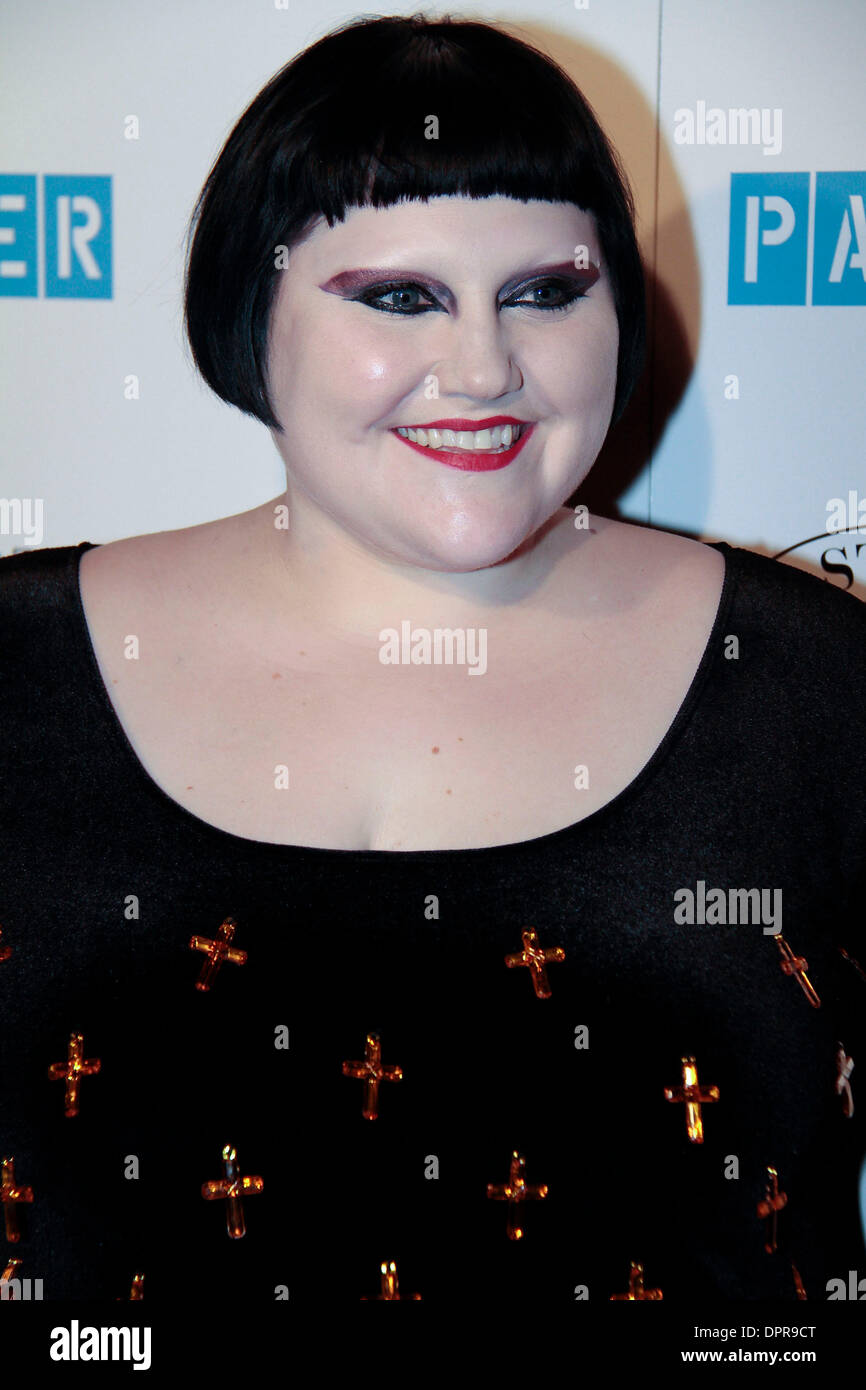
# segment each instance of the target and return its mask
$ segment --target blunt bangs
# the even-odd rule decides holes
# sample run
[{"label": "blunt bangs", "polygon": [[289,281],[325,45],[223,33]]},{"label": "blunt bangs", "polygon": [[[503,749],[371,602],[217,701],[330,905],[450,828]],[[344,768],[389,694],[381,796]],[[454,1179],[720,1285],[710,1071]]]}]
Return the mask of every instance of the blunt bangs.
[{"label": "blunt bangs", "polygon": [[280,272],[275,266],[277,246],[293,247],[319,217],[333,227],[354,207],[386,208],[403,200],[458,195],[572,203],[594,216],[609,272],[619,326],[619,356],[613,422],[620,417],[640,373],[645,345],[645,292],[628,182],[588,103],[562,69],[539,50],[487,24],[415,17],[355,20],[324,37],[278,71],[238,120],[207,178],[189,223],[184,322],[197,369],[219,397],[281,433],[269,399],[267,369],[269,319]]}]

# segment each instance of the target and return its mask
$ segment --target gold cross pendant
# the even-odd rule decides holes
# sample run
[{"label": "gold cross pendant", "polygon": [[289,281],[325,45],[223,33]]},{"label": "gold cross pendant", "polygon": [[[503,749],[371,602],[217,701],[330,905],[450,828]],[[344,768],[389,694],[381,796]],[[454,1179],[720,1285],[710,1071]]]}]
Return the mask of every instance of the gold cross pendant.
[{"label": "gold cross pendant", "polygon": [[667,1101],[685,1104],[685,1114],[688,1139],[693,1143],[703,1143],[703,1125],[701,1105],[718,1101],[720,1093],[717,1086],[701,1087],[698,1083],[698,1078],[695,1058],[691,1056],[681,1058],[683,1085],[680,1087],[664,1089],[664,1096]]},{"label": "gold cross pendant", "polygon": [[381,1277],[381,1292],[370,1300],[366,1296],[362,1296],[361,1301],[422,1301],[419,1293],[406,1294],[400,1294],[395,1261],[381,1263],[380,1267]]},{"label": "gold cross pendant", "polygon": [[263,1191],[263,1178],[256,1176],[240,1176],[236,1150],[230,1145],[226,1145],[221,1152],[224,1165],[224,1175],[222,1179],[205,1182],[202,1186],[202,1196],[207,1200],[226,1199],[226,1218],[228,1234],[233,1239],[241,1239],[246,1232],[241,1196],[256,1195]]},{"label": "gold cross pendant", "polygon": [[76,1117],[79,1112],[80,1082],[82,1077],[99,1074],[101,1067],[101,1060],[97,1058],[85,1060],[83,1056],[83,1034],[74,1033],[70,1036],[67,1061],[51,1064],[48,1070],[50,1080],[65,1080],[65,1117]]},{"label": "gold cross pendant", "polygon": [[774,937],[781,958],[780,966],[783,973],[794,977],[797,981],[809,1002],[814,1008],[819,1008],[821,1004],[820,998],[805,973],[808,967],[808,961],[803,957],[795,955],[783,937],[779,934]]},{"label": "gold cross pendant", "polygon": [[525,1169],[525,1158],[516,1151],[512,1152],[509,1177],[506,1183],[499,1185],[487,1184],[487,1198],[497,1200],[503,1200],[508,1203],[507,1224],[507,1234],[509,1239],[515,1241],[522,1239],[524,1232],[519,1220],[521,1203],[527,1200],[541,1200],[547,1197],[549,1189],[547,1185],[531,1186],[526,1183],[524,1175]]},{"label": "gold cross pendant", "polygon": [[381,1081],[401,1081],[403,1074],[401,1066],[393,1064],[383,1064],[381,1060],[381,1043],[379,1035],[373,1032],[366,1035],[365,1050],[365,1059],[356,1061],[343,1061],[342,1066],[342,1074],[346,1076],[364,1081],[362,1112],[365,1119],[374,1120],[378,1117],[378,1104],[379,1086]]},{"label": "gold cross pendant", "polygon": [[33,1190],[30,1186],[21,1187],[16,1184],[14,1169],[14,1158],[5,1156],[0,1162],[0,1202],[4,1209],[6,1242],[17,1243],[20,1239],[20,1234],[15,1207],[18,1203],[33,1203]]},{"label": "gold cross pendant", "polygon": [[644,1282],[644,1267],[639,1263],[632,1261],[630,1265],[629,1292],[611,1295],[609,1301],[659,1301],[663,1299],[663,1293],[661,1289],[646,1289]]},{"label": "gold cross pendant", "polygon": [[787,1205],[787,1194],[779,1190],[778,1174],[775,1168],[768,1166],[767,1170],[768,1180],[764,1199],[757,1204],[757,1212],[759,1219],[765,1219],[767,1223],[765,1242],[765,1249],[767,1253],[773,1254],[778,1249],[777,1236],[778,1213]]},{"label": "gold cross pendant", "polygon": [[547,963],[564,962],[566,953],[562,947],[542,949],[539,945],[537,933],[534,927],[522,930],[523,951],[504,956],[507,968],[528,967],[536,996],[543,999],[551,997],[551,990],[546,969]]},{"label": "gold cross pendant", "polygon": [[221,925],[214,940],[198,935],[192,935],[188,948],[202,952],[208,957],[203,963],[200,975],[195,984],[197,990],[205,992],[209,991],[224,961],[239,965],[246,964],[248,953],[230,946],[237,924],[235,918],[227,917]]},{"label": "gold cross pendant", "polygon": [[144,1273],[136,1273],[133,1276],[130,1292],[127,1299],[122,1299],[118,1297],[115,1301],[144,1301],[144,1291],[143,1287],[145,1277]]}]

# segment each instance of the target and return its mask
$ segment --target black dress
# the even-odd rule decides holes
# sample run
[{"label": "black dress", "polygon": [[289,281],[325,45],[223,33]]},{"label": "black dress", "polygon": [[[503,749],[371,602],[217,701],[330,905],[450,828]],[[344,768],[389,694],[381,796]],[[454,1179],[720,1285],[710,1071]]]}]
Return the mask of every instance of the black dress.
[{"label": "black dress", "polygon": [[[827,1299],[829,1281],[866,1268],[856,1194],[866,1115],[866,943],[866,605],[813,577],[721,542],[727,572],[715,623],[693,682],[673,724],[641,773],[606,806],[573,825],[528,841],[480,849],[396,852],[335,850],[252,841],[212,827],[175,803],[144,771],[114,714],[91,647],[76,579],[85,544],[17,554],[0,562],[0,694],[2,785],[0,988],[0,1139],[12,1225],[0,1253],[22,1260],[17,1276],[43,1280],[44,1299],[127,1297],[139,1272],[148,1302],[235,1298],[333,1304],[381,1294],[381,1265],[394,1261],[400,1295],[450,1303],[603,1301],[628,1292],[661,1290],[665,1300]],[[244,962],[224,960],[205,991],[195,987],[208,958],[190,938],[215,940],[228,917]],[[237,1174],[258,1179],[241,1199],[245,1236],[235,1204],[202,1195],[203,1184],[225,1178],[225,1147],[236,1149]],[[100,1070],[79,1077],[77,1115],[62,1076],[71,1034]],[[374,1087],[344,1071],[364,1061],[369,1034],[391,1074]],[[530,1192],[517,1203],[487,1194],[508,1182],[514,1153]],[[536,949],[562,955],[539,970],[505,960]]]}]

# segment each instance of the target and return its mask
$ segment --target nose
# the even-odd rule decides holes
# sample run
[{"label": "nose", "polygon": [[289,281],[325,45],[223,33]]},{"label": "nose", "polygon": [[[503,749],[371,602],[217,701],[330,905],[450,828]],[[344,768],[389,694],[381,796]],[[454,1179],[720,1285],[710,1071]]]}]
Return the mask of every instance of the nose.
[{"label": "nose", "polygon": [[441,353],[431,370],[438,382],[440,396],[464,396],[479,400],[492,400],[519,390],[523,384],[523,377],[516,355],[515,347],[501,313],[496,307],[485,304],[461,309],[459,315],[440,315],[443,338],[439,344]]}]

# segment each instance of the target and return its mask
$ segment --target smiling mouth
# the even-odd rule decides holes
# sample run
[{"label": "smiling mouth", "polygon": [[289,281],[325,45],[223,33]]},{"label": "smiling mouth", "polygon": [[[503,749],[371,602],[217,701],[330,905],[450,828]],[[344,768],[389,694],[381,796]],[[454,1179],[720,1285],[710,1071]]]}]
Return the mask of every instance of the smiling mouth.
[{"label": "smiling mouth", "polygon": [[506,467],[515,459],[533,432],[535,422],[517,422],[497,425],[474,431],[469,431],[430,427],[398,427],[391,431],[409,447],[435,461],[459,470],[476,472],[493,471]]},{"label": "smiling mouth", "polygon": [[525,423],[497,425],[476,431],[458,431],[443,428],[397,427],[396,433],[414,443],[427,448],[449,452],[488,453],[501,453],[511,448],[525,432],[528,427]]}]

